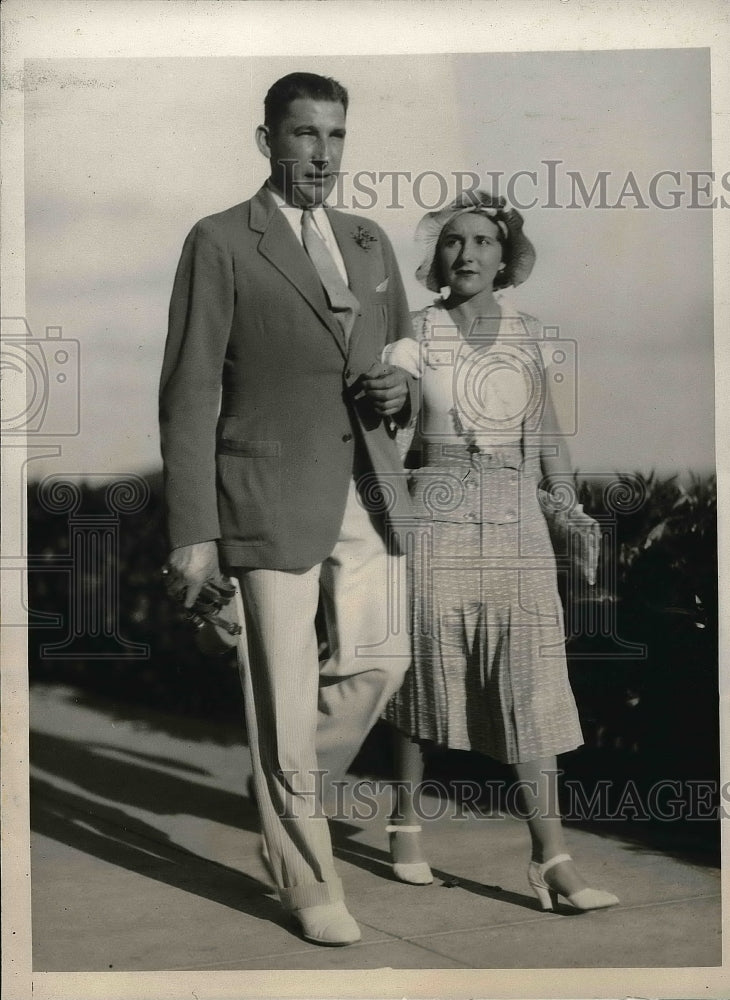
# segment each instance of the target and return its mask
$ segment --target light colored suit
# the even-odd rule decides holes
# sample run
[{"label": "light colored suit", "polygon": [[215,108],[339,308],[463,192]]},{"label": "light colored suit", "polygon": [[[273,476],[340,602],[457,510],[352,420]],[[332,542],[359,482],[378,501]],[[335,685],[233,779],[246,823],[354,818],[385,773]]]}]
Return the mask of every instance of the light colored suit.
[{"label": "light colored suit", "polygon": [[[291,909],[337,901],[343,892],[333,864],[328,828],[315,793],[313,773],[322,768],[335,778],[350,762],[408,666],[411,651],[404,624],[404,571],[397,547],[397,524],[410,515],[410,501],[391,423],[380,418],[357,384],[360,377],[379,361],[385,344],[410,334],[411,323],[399,273],[387,236],[371,221],[328,209],[327,213],[359,308],[348,340],[329,308],[318,273],[265,187],[252,200],[198,222],[186,240],[172,293],[169,332],[161,381],[160,414],[170,542],[175,547],[217,538],[222,561],[239,581],[237,600],[247,628],[240,650],[248,732],[262,822],[282,901]],[[319,665],[314,619],[320,599],[326,615],[332,657]],[[367,513],[354,485],[371,507]]]}]

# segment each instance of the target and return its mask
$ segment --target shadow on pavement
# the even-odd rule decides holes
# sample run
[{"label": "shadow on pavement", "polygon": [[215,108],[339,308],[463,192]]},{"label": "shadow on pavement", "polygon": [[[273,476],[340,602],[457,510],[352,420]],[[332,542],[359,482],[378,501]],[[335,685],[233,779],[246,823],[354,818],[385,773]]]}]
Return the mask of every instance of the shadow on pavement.
[{"label": "shadow on pavement", "polygon": [[30,730],[30,756],[32,766],[66,781],[70,781],[90,794],[142,809],[155,814],[177,814],[184,810],[188,814],[243,829],[257,830],[254,814],[249,811],[245,797],[210,785],[204,781],[196,781],[161,770],[159,765],[205,778],[210,776],[205,769],[127,749],[113,744],[70,739]]},{"label": "shadow on pavement", "polygon": [[[256,816],[245,797],[162,772],[148,762],[166,760],[137,753],[130,754],[145,763],[133,763],[113,758],[113,752],[129,756],[129,752],[108,744],[83,743],[39,733],[31,733],[31,768],[41,769],[46,776],[31,775],[31,830],[101,860],[224,905],[238,911],[283,925],[285,919],[278,901],[268,898],[273,889],[269,884],[175,844],[166,832],[124,810],[123,804],[159,815],[179,813],[183,802],[186,812],[245,830],[257,830]],[[88,792],[89,796],[54,784],[53,775],[69,781]],[[202,770],[170,762],[170,766],[204,774]],[[114,800],[114,804],[98,801],[97,797]]]},{"label": "shadow on pavement", "polygon": [[[211,718],[175,710],[175,706],[171,704],[166,711],[150,704],[112,697],[80,686],[66,687],[56,687],[53,695],[65,702],[96,713],[101,713],[112,722],[132,723],[140,726],[146,731],[160,732],[175,739],[181,739],[187,742],[209,742],[221,746],[239,746],[246,743],[246,734],[240,683],[236,678],[237,687],[234,691],[225,714],[221,712]],[[34,687],[42,691],[47,685],[31,682],[31,692]],[[234,671],[231,667],[229,671],[233,677]]]},{"label": "shadow on pavement", "polygon": [[[335,857],[389,881],[398,881],[392,873],[390,853],[361,843],[352,843],[349,839],[353,829],[337,821],[330,822]],[[431,867],[435,882],[441,882],[440,888],[448,889],[458,888],[476,895],[506,902],[531,910],[538,910],[539,906],[534,897],[506,890],[499,886],[480,883],[446,871]]]}]

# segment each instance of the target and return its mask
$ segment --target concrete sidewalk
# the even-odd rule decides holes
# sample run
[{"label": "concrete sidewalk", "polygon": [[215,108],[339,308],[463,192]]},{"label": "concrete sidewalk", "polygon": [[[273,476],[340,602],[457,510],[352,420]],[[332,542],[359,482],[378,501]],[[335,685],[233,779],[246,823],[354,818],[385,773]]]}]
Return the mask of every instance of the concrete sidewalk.
[{"label": "concrete sidewalk", "polygon": [[623,841],[568,828],[568,846],[589,881],[618,893],[622,906],[587,914],[541,914],[525,880],[529,843],[526,824],[503,816],[452,818],[450,812],[425,824],[425,839],[436,880],[430,887],[408,887],[391,878],[387,852],[385,790],[379,793],[382,806],[370,821],[333,823],[333,839],[349,906],[362,928],[363,942],[347,948],[327,949],[303,942],[286,923],[259,855],[256,814],[244,791],[251,762],[237,730],[88,699],[67,688],[35,687],[31,693],[31,791],[32,813],[33,966],[36,971],[253,970],[620,968],[639,967],[718,966],[721,962],[719,869],[693,864]]}]

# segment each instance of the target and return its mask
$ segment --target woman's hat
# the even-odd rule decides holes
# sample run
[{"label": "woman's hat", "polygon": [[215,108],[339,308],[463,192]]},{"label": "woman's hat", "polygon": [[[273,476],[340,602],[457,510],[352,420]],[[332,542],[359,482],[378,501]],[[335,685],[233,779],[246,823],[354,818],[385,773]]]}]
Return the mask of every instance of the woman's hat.
[{"label": "woman's hat", "polygon": [[416,242],[422,245],[424,252],[423,259],[416,272],[416,278],[431,291],[439,292],[442,286],[438,273],[436,254],[441,234],[445,226],[458,215],[475,212],[483,214],[496,224],[501,231],[503,239],[503,258],[504,268],[497,274],[494,284],[497,289],[521,284],[529,277],[536,259],[536,253],[533,245],[523,233],[523,217],[516,209],[508,205],[504,198],[479,189],[466,192],[449,205],[439,210],[427,213],[421,220],[416,230]]}]

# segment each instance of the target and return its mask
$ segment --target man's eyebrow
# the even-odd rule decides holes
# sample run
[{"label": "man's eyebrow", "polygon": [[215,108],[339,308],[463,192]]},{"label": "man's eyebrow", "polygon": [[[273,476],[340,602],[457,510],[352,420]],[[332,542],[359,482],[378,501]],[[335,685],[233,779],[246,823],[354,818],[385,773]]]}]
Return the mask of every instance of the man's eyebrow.
[{"label": "man's eyebrow", "polygon": [[[308,123],[295,126],[295,132],[301,132],[311,130],[319,130],[318,126],[312,123]],[[335,126],[328,130],[332,134],[337,134],[346,135],[346,128],[343,126]]]}]

